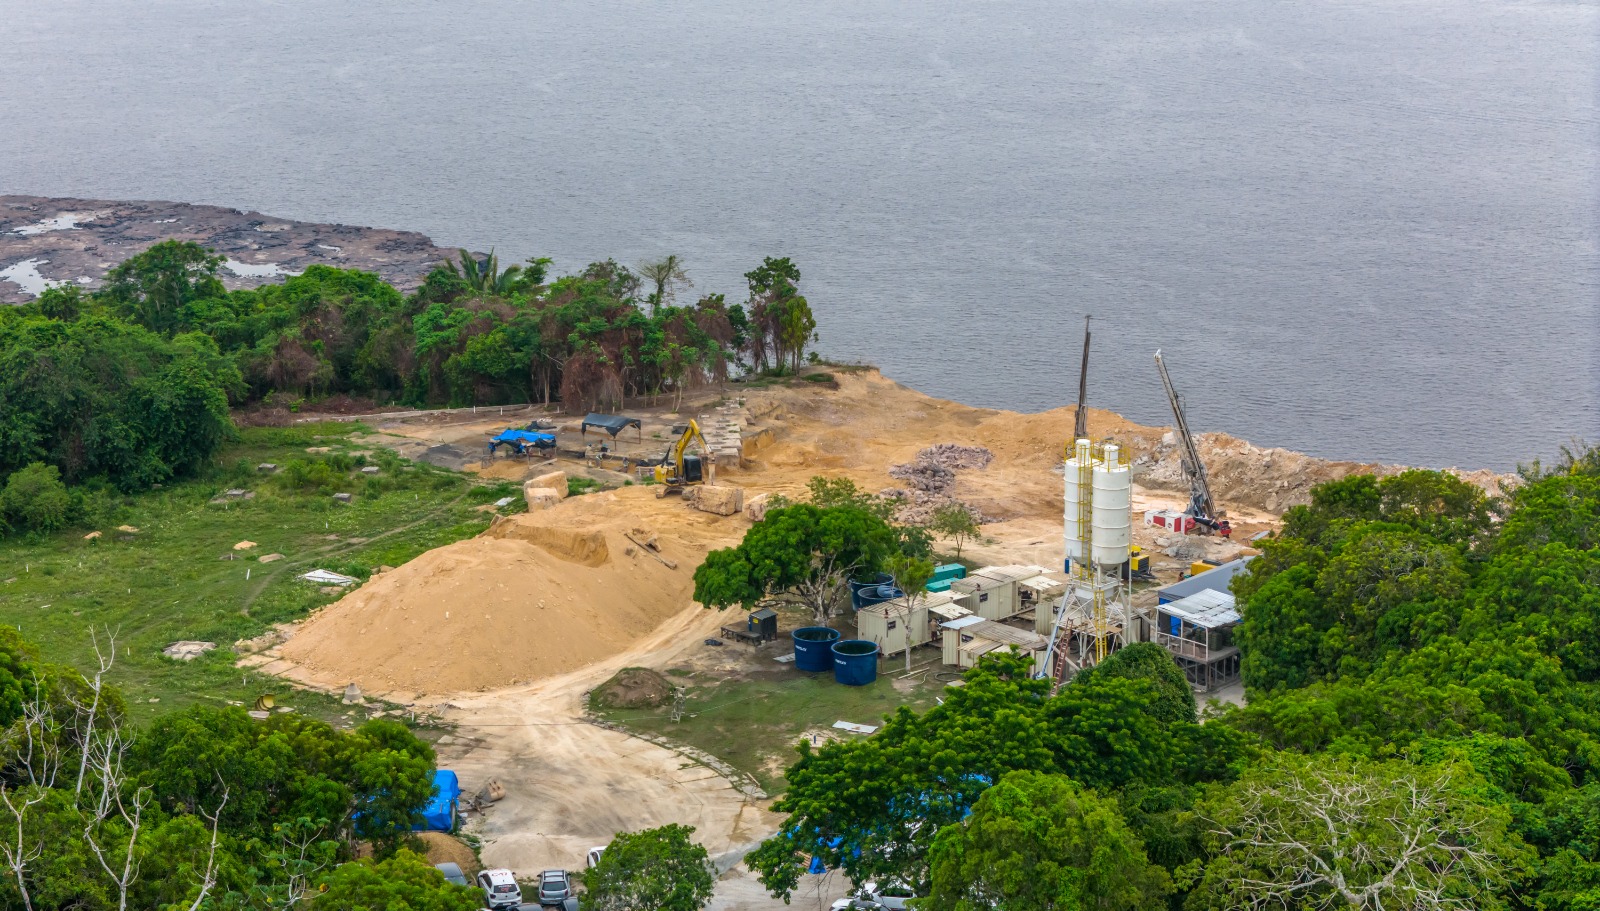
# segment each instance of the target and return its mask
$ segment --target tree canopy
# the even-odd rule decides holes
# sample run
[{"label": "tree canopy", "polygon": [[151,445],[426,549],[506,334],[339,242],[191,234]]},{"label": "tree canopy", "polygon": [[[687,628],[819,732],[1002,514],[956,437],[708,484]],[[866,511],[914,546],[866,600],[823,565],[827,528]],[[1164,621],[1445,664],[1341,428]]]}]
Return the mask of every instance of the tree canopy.
[{"label": "tree canopy", "polygon": [[[813,747],[802,743],[776,811],[788,814],[783,828],[746,858],[773,894],[787,898],[812,863],[837,869],[856,883],[894,879],[911,885],[934,908],[1136,907],[1209,908],[1490,908],[1584,911],[1600,908],[1600,593],[1600,454],[1580,447],[1551,467],[1534,466],[1504,498],[1492,499],[1446,472],[1407,471],[1384,479],[1358,476],[1319,486],[1233,584],[1242,618],[1238,634],[1248,699],[1244,705],[1214,708],[1197,724],[1195,698],[1171,656],[1153,643],[1124,648],[1054,692],[1019,658],[988,656],[925,713],[899,709],[871,739]],[[828,486],[827,500],[848,503],[848,491]],[[1132,890],[1111,896],[1092,882]]]},{"label": "tree canopy", "polygon": [[[569,412],[619,408],[628,397],[674,396],[723,383],[738,369],[795,371],[817,325],[797,287],[799,271],[790,260],[769,258],[751,274],[749,306],[759,307],[759,321],[717,292],[679,304],[678,292],[691,286],[682,259],[674,255],[645,265],[642,275],[607,259],[573,274],[552,278],[547,257],[503,267],[495,253],[481,257],[465,252],[433,269],[414,293],[403,294],[374,274],[319,265],[258,288],[227,291],[218,275],[223,258],[191,242],[163,241],[117,265],[95,293],[73,286],[50,287],[34,304],[0,310],[0,480],[35,463],[54,468],[68,489],[99,480],[127,493],[194,474],[233,432],[229,407],[262,403],[295,409],[303,399],[343,394],[415,406],[558,402]],[[74,520],[76,501],[63,505],[41,473],[18,480],[37,496],[25,508],[20,486],[2,531],[50,531]]]},{"label": "tree canopy", "polygon": [[691,841],[694,827],[673,824],[659,828],[617,834],[605,849],[598,864],[584,874],[586,906],[598,911],[700,911],[711,898],[715,880],[715,870],[704,847]]},{"label": "tree canopy", "polygon": [[[432,791],[433,751],[399,723],[375,719],[347,733],[298,714],[277,714],[260,721],[233,707],[195,707],[165,714],[140,732],[127,720],[125,699],[100,674],[87,678],[72,669],[48,664],[13,631],[0,631],[0,722],[6,730],[0,780],[0,903],[7,907],[104,911],[115,908],[290,908],[320,888],[315,907],[465,911],[478,905],[472,891],[446,885],[437,871],[401,847]],[[359,841],[376,848],[378,859],[351,863]]]},{"label": "tree canopy", "polygon": [[750,527],[740,545],[710,552],[694,575],[696,601],[708,607],[721,608],[736,605],[751,608],[771,602],[795,603],[810,609],[816,622],[826,621],[847,599],[849,579],[881,571],[890,556],[901,551],[899,534],[881,517],[856,505],[819,507],[807,502],[770,509],[761,521]]},{"label": "tree canopy", "polygon": [[1147,859],[1140,839],[1128,827],[1116,802],[1084,790],[1064,776],[1024,771],[1010,773],[984,792],[965,821],[942,828],[931,850],[931,891],[927,907],[936,911],[1139,911],[1156,906],[1171,889],[1168,873]]}]

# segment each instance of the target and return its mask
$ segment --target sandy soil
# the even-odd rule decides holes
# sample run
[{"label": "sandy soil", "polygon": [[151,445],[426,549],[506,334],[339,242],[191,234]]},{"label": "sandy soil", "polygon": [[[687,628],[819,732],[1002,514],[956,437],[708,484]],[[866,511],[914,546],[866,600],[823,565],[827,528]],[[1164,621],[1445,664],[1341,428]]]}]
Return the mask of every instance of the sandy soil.
[{"label": "sandy soil", "polygon": [[[691,825],[723,874],[712,909],[743,911],[772,907],[772,901],[740,863],[744,854],[775,830],[782,818],[764,809],[768,802],[747,798],[720,775],[663,747],[581,721],[586,693],[625,666],[666,666],[711,633],[728,617],[696,608],[682,611],[624,653],[534,685],[454,700],[441,710],[444,718],[472,736],[463,746],[443,749],[442,761],[456,769],[470,793],[493,777],[507,787],[508,795],[468,827],[483,839],[482,860],[489,867],[506,867],[527,878],[549,868],[581,868],[587,848],[608,843],[616,832],[675,823]],[[822,888],[826,901],[842,894],[840,883]],[[809,878],[804,891],[815,898],[820,878]]]},{"label": "sandy soil", "polygon": [[[279,653],[329,685],[356,682],[364,692],[390,694],[403,701],[504,687],[578,670],[625,651],[690,604],[693,571],[708,550],[737,542],[745,526],[741,521],[688,510],[678,499],[658,500],[648,488],[634,487],[570,498],[549,511],[510,517],[496,523],[484,536],[436,549],[393,571],[382,574],[307,621]],[[656,535],[659,553],[647,552],[626,537],[637,527]]]}]

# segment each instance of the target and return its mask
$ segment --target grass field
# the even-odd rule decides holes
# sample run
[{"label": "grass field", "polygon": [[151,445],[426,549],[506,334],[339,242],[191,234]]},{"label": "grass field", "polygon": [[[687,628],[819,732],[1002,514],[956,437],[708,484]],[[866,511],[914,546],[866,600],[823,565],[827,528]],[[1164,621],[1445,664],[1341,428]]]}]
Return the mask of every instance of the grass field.
[{"label": "grass field", "polygon": [[[396,566],[430,549],[482,532],[491,517],[474,507],[521,491],[509,484],[485,485],[466,475],[406,461],[385,450],[363,450],[348,439],[359,424],[244,429],[207,477],[111,501],[95,524],[44,539],[0,541],[0,622],[16,626],[50,660],[87,668],[92,666],[91,630],[115,633],[119,653],[112,680],[122,688],[135,715],[145,716],[193,702],[250,701],[268,691],[302,711],[323,716],[333,715],[333,700],[291,692],[284,682],[235,669],[230,645],[338,598],[296,577],[316,567],[364,579],[381,565]],[[217,642],[217,650],[187,663],[166,658],[160,651],[178,639]],[[257,471],[263,461],[285,466],[276,476]],[[250,500],[223,496],[230,488],[250,491]],[[348,505],[334,501],[336,491],[355,495]],[[236,552],[234,545],[248,539],[256,547]],[[280,561],[261,563],[258,557],[281,553]]]},{"label": "grass field", "polygon": [[902,704],[919,711],[931,707],[946,683],[935,680],[933,672],[945,670],[931,651],[914,660],[923,673],[911,680],[900,681],[900,662],[892,660],[874,683],[859,688],[836,684],[831,674],[807,674],[792,670],[726,679],[697,672],[668,670],[667,679],[686,691],[681,720],[673,722],[671,705],[653,709],[594,709],[597,715],[627,727],[662,735],[699,748],[754,776],[770,794],[780,793],[786,786],[783,772],[795,760],[794,746],[805,732],[826,730],[835,735],[857,737],[831,729],[836,720],[875,725]]}]

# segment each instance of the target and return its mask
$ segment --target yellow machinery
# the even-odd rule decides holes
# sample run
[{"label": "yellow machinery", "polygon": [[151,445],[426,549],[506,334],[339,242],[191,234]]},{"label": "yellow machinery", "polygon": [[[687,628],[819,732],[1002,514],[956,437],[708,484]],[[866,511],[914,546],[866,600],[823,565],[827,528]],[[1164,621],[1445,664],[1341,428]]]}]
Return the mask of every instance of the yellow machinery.
[{"label": "yellow machinery", "polygon": [[[673,492],[681,492],[691,486],[701,485],[705,483],[709,465],[709,448],[696,421],[691,418],[684,431],[668,453],[663,463],[654,469],[654,479],[660,486],[657,491],[658,498]],[[705,456],[689,454],[687,450],[691,442],[698,442],[701,451]]]}]

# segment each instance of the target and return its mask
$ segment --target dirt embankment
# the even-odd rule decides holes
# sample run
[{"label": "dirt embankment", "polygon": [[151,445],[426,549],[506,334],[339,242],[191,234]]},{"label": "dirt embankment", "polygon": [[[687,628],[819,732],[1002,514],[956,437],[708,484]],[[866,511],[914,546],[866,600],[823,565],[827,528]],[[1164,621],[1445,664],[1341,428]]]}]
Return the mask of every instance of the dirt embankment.
[{"label": "dirt embankment", "polygon": [[343,225],[308,223],[222,207],[163,202],[138,202],[0,195],[0,303],[23,303],[36,297],[45,282],[69,282],[91,289],[100,285],[109,269],[162,240],[194,241],[227,258],[219,276],[230,290],[277,282],[316,263],[370,271],[404,291],[416,288],[430,267],[454,255],[420,233]]},{"label": "dirt embankment", "polygon": [[[367,693],[391,693],[410,699],[504,687],[569,672],[622,652],[690,604],[693,571],[707,550],[736,541],[743,530],[738,521],[687,511],[678,500],[657,500],[647,488],[635,487],[571,499],[552,510],[506,518],[481,536],[434,550],[369,582],[308,620],[280,650],[281,655],[332,686],[355,681]],[[634,526],[655,531],[661,556],[678,564],[675,569],[627,539]]]}]

